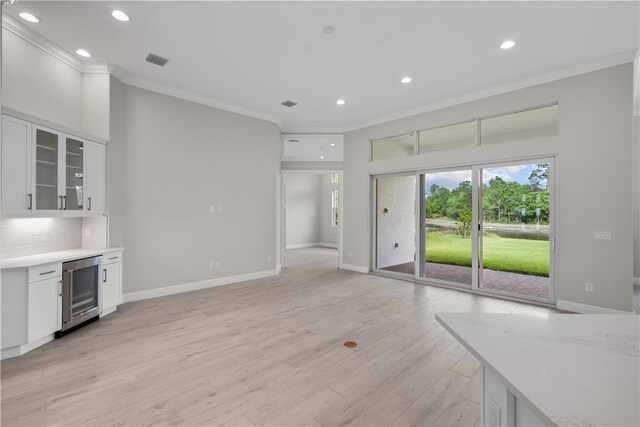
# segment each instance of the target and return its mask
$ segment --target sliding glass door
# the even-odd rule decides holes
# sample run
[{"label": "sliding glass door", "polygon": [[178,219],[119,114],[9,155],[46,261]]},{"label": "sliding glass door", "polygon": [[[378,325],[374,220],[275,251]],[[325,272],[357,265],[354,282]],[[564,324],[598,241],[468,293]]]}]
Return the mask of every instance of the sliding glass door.
[{"label": "sliding glass door", "polygon": [[424,217],[422,227],[424,253],[421,277],[428,279],[457,284],[471,286],[473,281],[473,271],[472,266],[473,254],[472,235],[473,201],[472,172],[471,168],[425,173],[421,175],[422,192],[424,199],[422,213]]},{"label": "sliding glass door", "polygon": [[553,200],[550,183],[552,168],[552,160],[541,160],[536,162],[516,163],[478,168],[481,179],[481,206],[479,242],[479,288],[489,291],[523,297],[547,300],[551,298],[552,237]]},{"label": "sliding glass door", "polygon": [[372,249],[374,270],[384,274],[399,275],[437,284],[463,287],[477,291],[545,302],[553,302],[555,298],[553,282],[554,256],[554,194],[553,189],[554,159],[549,158],[532,160],[478,165],[448,169],[415,172],[410,174],[373,177],[374,220]]}]

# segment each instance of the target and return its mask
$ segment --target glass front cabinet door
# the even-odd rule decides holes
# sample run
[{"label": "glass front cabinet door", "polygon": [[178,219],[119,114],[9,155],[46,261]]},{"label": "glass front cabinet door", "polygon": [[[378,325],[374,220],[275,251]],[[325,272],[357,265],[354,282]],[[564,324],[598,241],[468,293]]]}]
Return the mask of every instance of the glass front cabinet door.
[{"label": "glass front cabinet door", "polygon": [[34,151],[35,163],[34,167],[35,175],[35,192],[32,209],[38,212],[64,210],[64,205],[63,192],[60,190],[64,180],[62,174],[61,166],[64,162],[63,152],[64,153],[63,141],[61,133],[42,127],[33,125],[33,139],[35,147]]},{"label": "glass front cabinet door", "polygon": [[74,212],[87,210],[85,183],[85,148],[88,142],[79,138],[42,127],[34,125],[33,130],[35,161],[35,193],[32,209],[36,212],[41,213],[57,211],[65,211]]}]

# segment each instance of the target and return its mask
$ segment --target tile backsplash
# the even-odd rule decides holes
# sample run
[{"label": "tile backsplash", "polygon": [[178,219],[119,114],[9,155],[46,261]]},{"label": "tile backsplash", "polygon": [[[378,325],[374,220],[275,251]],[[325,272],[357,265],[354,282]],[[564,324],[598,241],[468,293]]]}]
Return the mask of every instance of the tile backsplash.
[{"label": "tile backsplash", "polygon": [[0,259],[11,258],[82,247],[82,218],[17,218],[15,219],[3,219],[0,223]]}]

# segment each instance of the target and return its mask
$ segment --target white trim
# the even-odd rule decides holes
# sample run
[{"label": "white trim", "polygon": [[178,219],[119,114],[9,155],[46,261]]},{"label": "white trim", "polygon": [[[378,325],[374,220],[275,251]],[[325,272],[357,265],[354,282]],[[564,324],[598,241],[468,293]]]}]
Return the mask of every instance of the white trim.
[{"label": "white trim", "polygon": [[396,120],[405,118],[489,97],[571,77],[582,74],[608,68],[626,63],[633,62],[636,57],[636,51],[627,51],[621,53],[563,68],[531,77],[458,96],[439,101],[416,108],[357,123],[353,125],[344,127],[343,132],[349,132]]},{"label": "white trim", "polygon": [[339,246],[335,243],[318,242],[320,243],[316,244],[320,247],[330,248],[337,249],[338,247]]},{"label": "white trim", "polygon": [[308,243],[298,244],[286,245],[286,250],[297,249],[315,247],[321,246],[321,243],[317,242],[313,242],[315,243]]},{"label": "white trim", "polygon": [[111,74],[127,85],[136,87],[165,95],[223,110],[230,112],[247,116],[274,123],[281,127],[281,119],[270,115],[241,107],[236,105],[186,91],[178,89],[172,87],[133,76],[116,66]]},{"label": "white trim", "polygon": [[591,305],[562,300],[557,300],[557,308],[562,310],[569,311],[577,313],[586,314],[633,314],[633,311],[626,311]]},{"label": "white trim", "polygon": [[103,310],[99,317],[101,318],[110,314],[116,311],[117,309],[117,305],[112,307],[111,307]]},{"label": "white trim", "polygon": [[16,357],[25,354],[30,351],[53,340],[55,337],[54,333],[44,337],[30,343],[7,348],[0,350],[0,360],[4,360],[10,358]]},{"label": "white trim", "polygon": [[123,303],[153,298],[198,290],[252,280],[260,279],[268,277],[275,276],[280,272],[277,266],[275,269],[218,278],[158,288],[143,291],[127,293],[123,294]]},{"label": "white trim", "polygon": [[84,63],[80,60],[61,47],[6,14],[2,15],[2,28],[6,29],[12,33],[39,48],[50,55],[80,72],[83,72],[84,67]]},{"label": "white trim", "polygon": [[275,275],[277,275],[281,272],[282,266],[283,265],[279,264],[276,267],[275,271]]},{"label": "white trim", "polygon": [[343,263],[341,268],[345,270],[348,270],[361,273],[368,274],[370,270],[366,267],[356,265],[348,264]]}]

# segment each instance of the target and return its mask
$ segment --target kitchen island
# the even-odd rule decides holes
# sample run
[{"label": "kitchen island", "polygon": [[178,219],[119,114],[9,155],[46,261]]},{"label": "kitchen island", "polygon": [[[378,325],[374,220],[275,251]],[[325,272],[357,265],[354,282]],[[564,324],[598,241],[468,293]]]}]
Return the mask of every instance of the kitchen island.
[{"label": "kitchen island", "polygon": [[487,426],[527,425],[640,426],[640,317],[636,315],[508,314],[472,314],[444,313],[435,317],[483,366],[483,378],[481,390],[481,422]]}]

